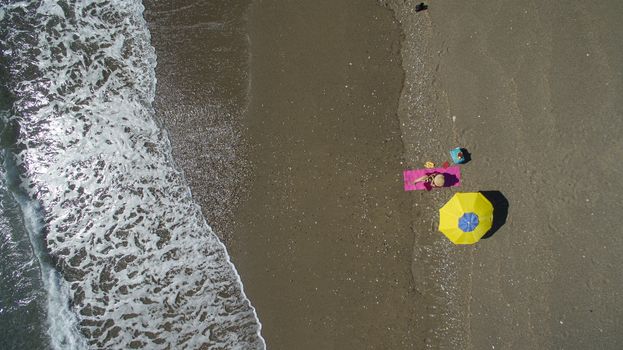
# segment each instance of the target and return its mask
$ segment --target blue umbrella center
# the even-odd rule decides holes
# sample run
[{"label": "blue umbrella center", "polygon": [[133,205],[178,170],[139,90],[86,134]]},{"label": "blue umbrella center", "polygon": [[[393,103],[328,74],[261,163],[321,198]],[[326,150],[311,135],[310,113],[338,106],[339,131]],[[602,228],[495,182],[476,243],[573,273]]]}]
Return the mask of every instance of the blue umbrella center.
[{"label": "blue umbrella center", "polygon": [[465,232],[470,232],[476,229],[476,228],[479,224],[479,220],[478,215],[472,212],[468,212],[461,216],[458,221],[458,225],[461,230]]}]

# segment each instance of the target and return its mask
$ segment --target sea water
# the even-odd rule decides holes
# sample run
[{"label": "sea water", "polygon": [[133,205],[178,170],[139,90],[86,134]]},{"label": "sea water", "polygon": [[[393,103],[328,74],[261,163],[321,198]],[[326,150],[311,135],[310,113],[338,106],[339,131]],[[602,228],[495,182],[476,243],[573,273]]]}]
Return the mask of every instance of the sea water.
[{"label": "sea water", "polygon": [[1,272],[0,326],[8,330],[0,341],[9,347],[73,349],[92,348],[192,348],[265,349],[256,313],[242,290],[242,285],[226,251],[201,214],[180,171],[175,166],[166,132],[155,121],[152,103],[154,98],[156,58],[139,1],[125,0],[95,1],[0,1],[0,83],[2,142],[2,180],[0,184]]},{"label": "sea water", "polygon": [[[38,262],[31,248],[29,237],[24,225],[22,212],[7,187],[4,167],[0,164],[0,218],[0,328],[2,332],[0,339],[0,349],[40,349],[48,347],[48,343],[45,331],[40,320],[44,319],[46,314],[46,294],[43,289]],[[0,162],[4,160],[0,153]]]}]

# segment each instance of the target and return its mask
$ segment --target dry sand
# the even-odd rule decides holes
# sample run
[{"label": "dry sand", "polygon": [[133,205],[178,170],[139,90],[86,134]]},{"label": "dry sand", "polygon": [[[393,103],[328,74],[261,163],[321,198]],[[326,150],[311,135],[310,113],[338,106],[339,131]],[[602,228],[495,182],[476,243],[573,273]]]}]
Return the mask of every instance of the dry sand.
[{"label": "dry sand", "polygon": [[623,207],[620,174],[623,149],[619,134],[623,127],[622,73],[623,51],[622,3],[615,1],[588,3],[578,1],[558,3],[498,1],[480,2],[451,1],[431,3],[427,12],[416,15],[401,1],[392,4],[405,32],[403,53],[406,81],[401,101],[401,115],[408,164],[419,165],[424,160],[444,160],[449,149],[460,144],[471,151],[473,160],[463,167],[464,182],[461,191],[499,190],[509,203],[506,223],[494,235],[474,246],[455,247],[444,241],[418,243],[438,219],[437,213],[427,207],[439,208],[452,194],[451,190],[422,196],[425,220],[415,227],[414,272],[430,253],[444,256],[443,268],[433,270],[434,280],[416,283],[416,288],[435,294],[448,305],[438,313],[445,324],[434,331],[440,348],[465,349],[619,349],[623,343],[622,327],[623,306],[620,288],[623,284],[620,217]]}]

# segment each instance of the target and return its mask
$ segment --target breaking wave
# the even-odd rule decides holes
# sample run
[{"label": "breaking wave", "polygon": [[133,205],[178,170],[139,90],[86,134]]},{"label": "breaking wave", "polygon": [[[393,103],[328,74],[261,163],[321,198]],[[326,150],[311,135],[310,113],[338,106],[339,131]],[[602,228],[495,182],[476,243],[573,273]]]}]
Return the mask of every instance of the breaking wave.
[{"label": "breaking wave", "polygon": [[224,247],[205,221],[181,173],[175,167],[166,133],[156,123],[151,105],[154,97],[156,57],[142,13],[144,8],[139,1],[126,0],[78,1],[0,1],[0,44],[5,93],[11,98],[11,108],[3,118],[3,138],[12,135],[4,145],[5,165],[23,213],[33,249],[41,266],[43,284],[48,296],[48,324],[52,347],[58,348],[128,348],[179,349],[192,348],[265,349],[255,311],[244,294],[241,283]]}]

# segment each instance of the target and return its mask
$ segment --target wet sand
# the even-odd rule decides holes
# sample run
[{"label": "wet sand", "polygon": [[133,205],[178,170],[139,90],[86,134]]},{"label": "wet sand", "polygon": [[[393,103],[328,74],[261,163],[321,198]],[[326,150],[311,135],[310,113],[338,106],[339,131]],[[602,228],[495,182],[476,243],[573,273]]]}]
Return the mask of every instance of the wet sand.
[{"label": "wet sand", "polygon": [[172,146],[174,159],[190,184],[194,197],[211,227],[225,243],[230,240],[234,220],[233,209],[245,195],[244,188],[239,185],[244,182],[249,170],[245,156],[246,143],[242,135],[244,116],[248,102],[248,38],[246,30],[245,15],[251,0],[212,0],[208,1],[178,0],[163,2],[147,0],[143,2],[146,8],[145,12],[157,56],[157,87],[154,105],[158,119],[168,131]]},{"label": "wet sand", "polygon": [[377,5],[375,1],[324,1],[263,1],[254,3],[249,13],[249,28],[251,48],[251,98],[247,121],[253,177],[248,184],[250,195],[237,212],[237,225],[230,251],[245,284],[245,291],[253,303],[263,324],[263,333],[269,349],[417,349],[422,338],[413,326],[420,311],[420,299],[412,286],[410,267],[412,244],[410,196],[401,190],[402,144],[396,109],[403,78],[399,60],[400,32],[389,11]]}]

